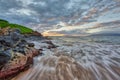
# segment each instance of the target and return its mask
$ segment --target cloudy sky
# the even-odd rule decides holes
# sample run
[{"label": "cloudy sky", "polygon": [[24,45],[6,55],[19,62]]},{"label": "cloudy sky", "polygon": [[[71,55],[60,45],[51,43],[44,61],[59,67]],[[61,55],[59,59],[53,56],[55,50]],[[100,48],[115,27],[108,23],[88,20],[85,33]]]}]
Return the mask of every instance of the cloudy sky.
[{"label": "cloudy sky", "polygon": [[0,0],[0,17],[1,19],[5,19],[11,22],[12,23],[16,23],[24,25],[40,32],[42,32],[46,35],[57,35],[55,34],[64,35],[85,35],[99,33],[120,33],[120,0]]}]

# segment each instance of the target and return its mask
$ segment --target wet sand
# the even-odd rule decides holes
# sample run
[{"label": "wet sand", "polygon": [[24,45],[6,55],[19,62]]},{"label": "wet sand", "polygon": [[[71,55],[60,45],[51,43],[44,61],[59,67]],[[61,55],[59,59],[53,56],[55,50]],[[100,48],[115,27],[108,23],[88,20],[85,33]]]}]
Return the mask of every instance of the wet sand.
[{"label": "wet sand", "polygon": [[35,58],[35,63],[33,67],[29,70],[24,73],[22,73],[13,79],[14,80],[120,80],[120,45],[102,44],[89,44],[81,43],[79,44],[65,45],[54,50],[52,50],[54,54],[41,56]]}]

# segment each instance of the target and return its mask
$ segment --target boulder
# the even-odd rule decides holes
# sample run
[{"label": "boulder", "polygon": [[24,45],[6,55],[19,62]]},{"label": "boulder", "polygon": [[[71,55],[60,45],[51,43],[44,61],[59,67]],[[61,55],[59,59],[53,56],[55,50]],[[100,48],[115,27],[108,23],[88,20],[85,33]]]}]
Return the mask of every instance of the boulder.
[{"label": "boulder", "polygon": [[33,63],[33,57],[38,55],[39,53],[40,55],[40,50],[38,50],[34,48],[34,44],[33,43],[29,43],[24,39],[23,35],[21,35],[19,30],[18,29],[14,29],[14,30],[7,31],[9,32],[9,34],[3,35],[0,36],[0,80],[5,80],[3,79],[7,80],[11,78],[20,72],[24,70],[29,68],[31,64],[32,65]]},{"label": "boulder", "polygon": [[34,47],[35,46],[34,43],[28,43],[28,47]]},{"label": "boulder", "polygon": [[27,67],[28,62],[27,64],[27,62],[28,58],[20,53],[15,53],[15,54],[11,60],[6,64],[5,64],[1,70],[0,71],[0,79],[6,79],[10,78],[10,77],[15,75],[26,67]]},{"label": "boulder", "polygon": [[16,30],[12,30],[14,31],[10,33],[11,38],[13,41],[17,41],[21,39],[21,35],[19,30],[18,29],[14,29]]},{"label": "boulder", "polygon": [[9,33],[10,27],[8,27],[0,29],[0,35],[8,35]]},{"label": "boulder", "polygon": [[36,31],[33,31],[31,35],[34,36],[41,36],[42,38],[42,34]]},{"label": "boulder", "polygon": [[11,54],[10,50],[6,50],[4,51],[0,51],[0,64],[1,66],[8,62],[11,58]]},{"label": "boulder", "polygon": [[26,55],[21,54],[23,53],[17,52],[13,52],[13,57],[7,62],[9,63],[6,63],[3,67],[2,65],[2,69],[0,71],[0,79],[8,79],[9,77],[9,79],[13,77],[20,72],[25,70],[29,68],[33,63],[33,57],[38,55],[40,53],[39,50],[35,49],[36,48],[29,47],[29,49],[26,49]]},{"label": "boulder", "polygon": [[58,47],[51,42],[53,41],[47,40],[42,43],[47,43],[48,45],[48,49],[54,48]]},{"label": "boulder", "polygon": [[13,43],[13,41],[12,41],[10,36],[1,36],[0,39],[0,44],[8,47],[12,47]]}]

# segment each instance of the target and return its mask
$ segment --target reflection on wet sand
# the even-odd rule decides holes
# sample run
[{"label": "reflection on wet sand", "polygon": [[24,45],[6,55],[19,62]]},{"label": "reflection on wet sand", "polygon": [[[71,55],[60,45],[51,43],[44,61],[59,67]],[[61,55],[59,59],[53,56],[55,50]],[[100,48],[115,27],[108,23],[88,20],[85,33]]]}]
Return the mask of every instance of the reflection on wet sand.
[{"label": "reflection on wet sand", "polygon": [[[96,63],[97,68],[94,67],[94,65],[87,69],[84,68],[73,59],[69,57],[65,56],[45,56],[41,58],[38,57],[36,60],[38,60],[36,65],[31,69],[23,73],[17,77],[12,80],[119,80],[120,78],[120,74],[114,74],[114,70],[115,71],[119,73],[120,69],[119,67],[118,69],[114,67],[114,69],[110,68],[108,68],[108,67],[101,64],[98,64]],[[97,72],[98,71],[100,72]]]}]

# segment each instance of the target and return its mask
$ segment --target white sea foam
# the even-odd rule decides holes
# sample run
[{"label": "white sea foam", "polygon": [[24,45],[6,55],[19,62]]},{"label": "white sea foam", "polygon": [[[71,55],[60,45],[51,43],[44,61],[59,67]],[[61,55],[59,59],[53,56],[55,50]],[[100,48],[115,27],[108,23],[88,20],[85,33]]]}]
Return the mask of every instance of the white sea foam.
[{"label": "white sea foam", "polygon": [[[120,78],[120,45],[107,44],[99,43],[78,43],[66,43],[58,41],[53,41],[55,44],[60,45],[58,48],[49,50],[50,49],[44,49],[43,53],[45,54],[45,55],[37,57],[35,59],[36,62],[32,69],[28,71],[25,75],[17,77],[14,79],[12,80],[119,80]],[[37,44],[38,47],[41,44]]]}]

